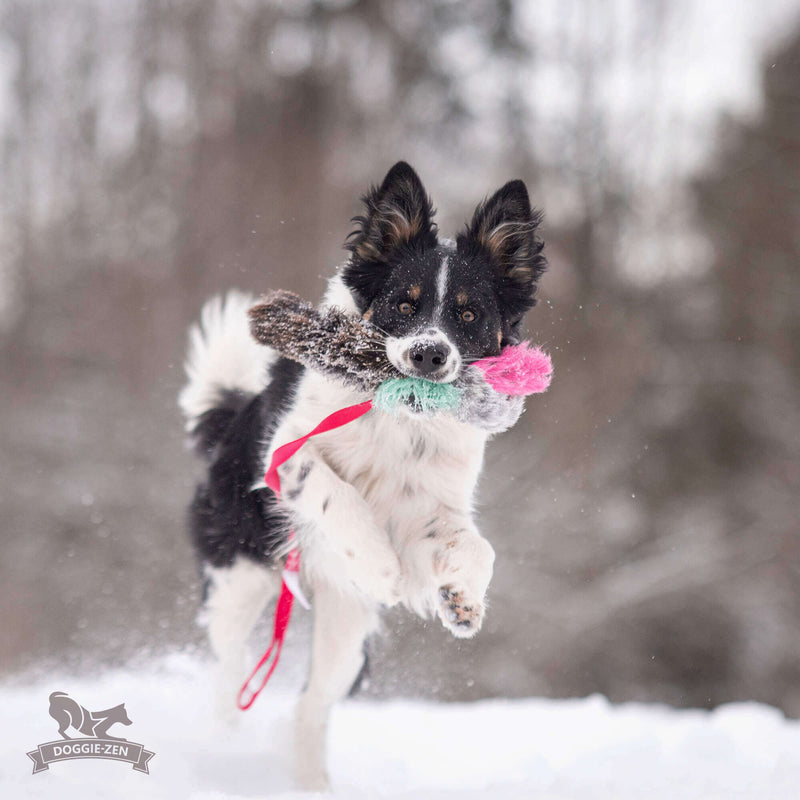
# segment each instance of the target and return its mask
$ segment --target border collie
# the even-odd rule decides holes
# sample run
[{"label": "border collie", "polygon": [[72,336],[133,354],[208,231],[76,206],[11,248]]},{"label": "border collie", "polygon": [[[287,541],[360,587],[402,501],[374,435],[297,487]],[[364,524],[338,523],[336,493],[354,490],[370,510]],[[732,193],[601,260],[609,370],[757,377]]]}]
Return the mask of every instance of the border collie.
[{"label": "border collie", "polygon": [[[325,741],[329,708],[350,691],[365,662],[364,640],[376,630],[381,608],[401,603],[424,618],[433,615],[456,637],[471,637],[480,629],[486,606],[485,596],[493,570],[494,551],[472,521],[472,500],[488,436],[515,423],[522,410],[522,400],[510,397],[499,419],[489,418],[484,411],[465,421],[449,413],[420,414],[410,407],[395,417],[377,411],[314,439],[280,469],[282,496],[280,502],[262,480],[274,448],[305,434],[334,410],[366,400],[366,396],[282,357],[250,338],[247,311],[254,298],[234,293],[205,305],[200,324],[192,328],[186,365],[188,381],[179,398],[196,450],[208,460],[208,478],[199,486],[190,509],[190,528],[206,580],[204,608],[211,646],[219,662],[218,710],[235,715],[235,695],[245,676],[245,644],[252,627],[280,589],[280,568],[293,529],[302,552],[302,581],[313,595],[314,626],[310,678],[297,706],[297,776],[303,789],[326,788]],[[350,257],[331,280],[323,303],[368,320],[384,334],[386,356],[402,374],[450,383],[476,359],[499,354],[504,345],[518,343],[521,318],[533,305],[537,282],[547,265],[536,230],[542,215],[532,210],[524,182],[511,181],[482,203],[455,241],[438,238],[430,199],[413,168],[401,161],[363,197],[364,209],[346,243]]]}]

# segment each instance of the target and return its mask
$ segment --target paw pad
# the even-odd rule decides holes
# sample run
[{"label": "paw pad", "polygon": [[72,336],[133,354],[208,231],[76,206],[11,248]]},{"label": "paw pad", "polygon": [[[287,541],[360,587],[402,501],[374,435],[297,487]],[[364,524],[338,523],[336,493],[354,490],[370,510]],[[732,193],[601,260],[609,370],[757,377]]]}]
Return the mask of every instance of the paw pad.
[{"label": "paw pad", "polygon": [[473,603],[466,601],[464,592],[456,589],[452,586],[444,586],[439,589],[439,596],[440,600],[439,615],[442,622],[454,635],[460,638],[472,637],[480,628],[483,615],[483,607],[478,603]]}]

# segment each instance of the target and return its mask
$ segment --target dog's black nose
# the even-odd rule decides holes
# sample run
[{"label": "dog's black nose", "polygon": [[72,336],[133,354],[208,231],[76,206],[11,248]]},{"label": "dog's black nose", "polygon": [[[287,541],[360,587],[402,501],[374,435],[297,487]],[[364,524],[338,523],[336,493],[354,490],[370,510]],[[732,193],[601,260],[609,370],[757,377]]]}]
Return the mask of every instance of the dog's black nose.
[{"label": "dog's black nose", "polygon": [[450,350],[449,346],[441,342],[437,343],[416,344],[410,348],[409,356],[417,372],[422,375],[428,375],[435,372],[443,367],[447,360]]}]

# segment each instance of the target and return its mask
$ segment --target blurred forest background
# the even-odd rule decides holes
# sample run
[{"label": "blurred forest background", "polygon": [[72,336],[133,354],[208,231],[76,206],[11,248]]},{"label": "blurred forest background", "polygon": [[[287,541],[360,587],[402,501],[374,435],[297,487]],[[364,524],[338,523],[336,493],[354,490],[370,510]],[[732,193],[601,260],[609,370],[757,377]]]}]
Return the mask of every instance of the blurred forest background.
[{"label": "blurred forest background", "polygon": [[[531,398],[519,426],[491,443],[481,493],[481,524],[498,552],[489,617],[478,639],[462,643],[398,610],[386,616],[392,636],[374,641],[370,692],[462,699],[490,696],[606,694],[614,700],[643,699],[698,706],[756,698],[800,714],[800,4],[781,0],[744,4],[701,1],[597,0],[593,2],[293,0],[80,0],[0,1],[0,516],[0,674],[11,680],[57,664],[115,664],[177,648],[204,648],[193,619],[200,595],[182,514],[202,467],[186,452],[177,404],[187,327],[208,295],[236,286],[257,292],[284,286],[317,301],[337,262],[360,193],[400,157],[416,166],[439,208],[442,232],[453,234],[483,197],[509,178],[523,177],[546,215],[544,234],[551,266],[528,324],[530,338],[553,353],[556,380],[547,395]],[[283,671],[303,675],[308,622],[299,611]]]}]

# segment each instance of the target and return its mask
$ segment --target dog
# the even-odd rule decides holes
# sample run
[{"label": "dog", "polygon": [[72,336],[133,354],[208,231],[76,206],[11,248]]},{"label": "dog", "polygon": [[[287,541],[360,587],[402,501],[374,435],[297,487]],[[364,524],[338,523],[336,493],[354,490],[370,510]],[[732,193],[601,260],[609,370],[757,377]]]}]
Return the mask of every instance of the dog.
[{"label": "dog", "polygon": [[[473,637],[481,626],[495,555],[472,521],[472,500],[488,436],[515,423],[522,410],[522,399],[509,398],[500,421],[483,412],[466,421],[444,413],[422,415],[409,406],[396,416],[375,412],[313,440],[279,469],[282,491],[280,502],[262,480],[275,448],[309,432],[332,411],[364,400],[367,396],[286,359],[251,339],[246,312],[255,300],[238,292],[206,303],[199,324],[192,328],[186,366],[188,381],[179,398],[195,448],[208,460],[208,476],[197,489],[189,514],[191,535],[205,575],[204,610],[211,647],[218,660],[218,707],[223,715],[235,714],[235,696],[245,674],[244,644],[259,615],[280,590],[280,566],[293,529],[302,552],[302,581],[313,594],[314,625],[310,677],[298,704],[296,717],[297,777],[304,790],[324,790],[328,785],[324,754],[330,706],[348,694],[365,664],[365,639],[376,630],[381,609],[400,603],[424,618],[436,615],[455,637]],[[451,383],[475,361],[519,342],[522,317],[535,303],[536,286],[547,265],[537,231],[542,214],[532,209],[524,182],[512,180],[478,206],[470,222],[454,241],[439,237],[431,201],[416,171],[401,161],[363,197],[364,210],[345,244],[350,256],[330,281],[323,303],[369,321],[384,335],[385,356],[403,375]]]},{"label": "dog", "polygon": [[52,692],[49,697],[49,714],[59,725],[58,732],[63,738],[68,740],[73,739],[66,732],[70,727],[88,737],[111,739],[119,741],[127,741],[125,738],[108,735],[108,729],[115,724],[132,725],[125,709],[124,703],[108,709],[94,712],[89,711],[63,692]]}]

